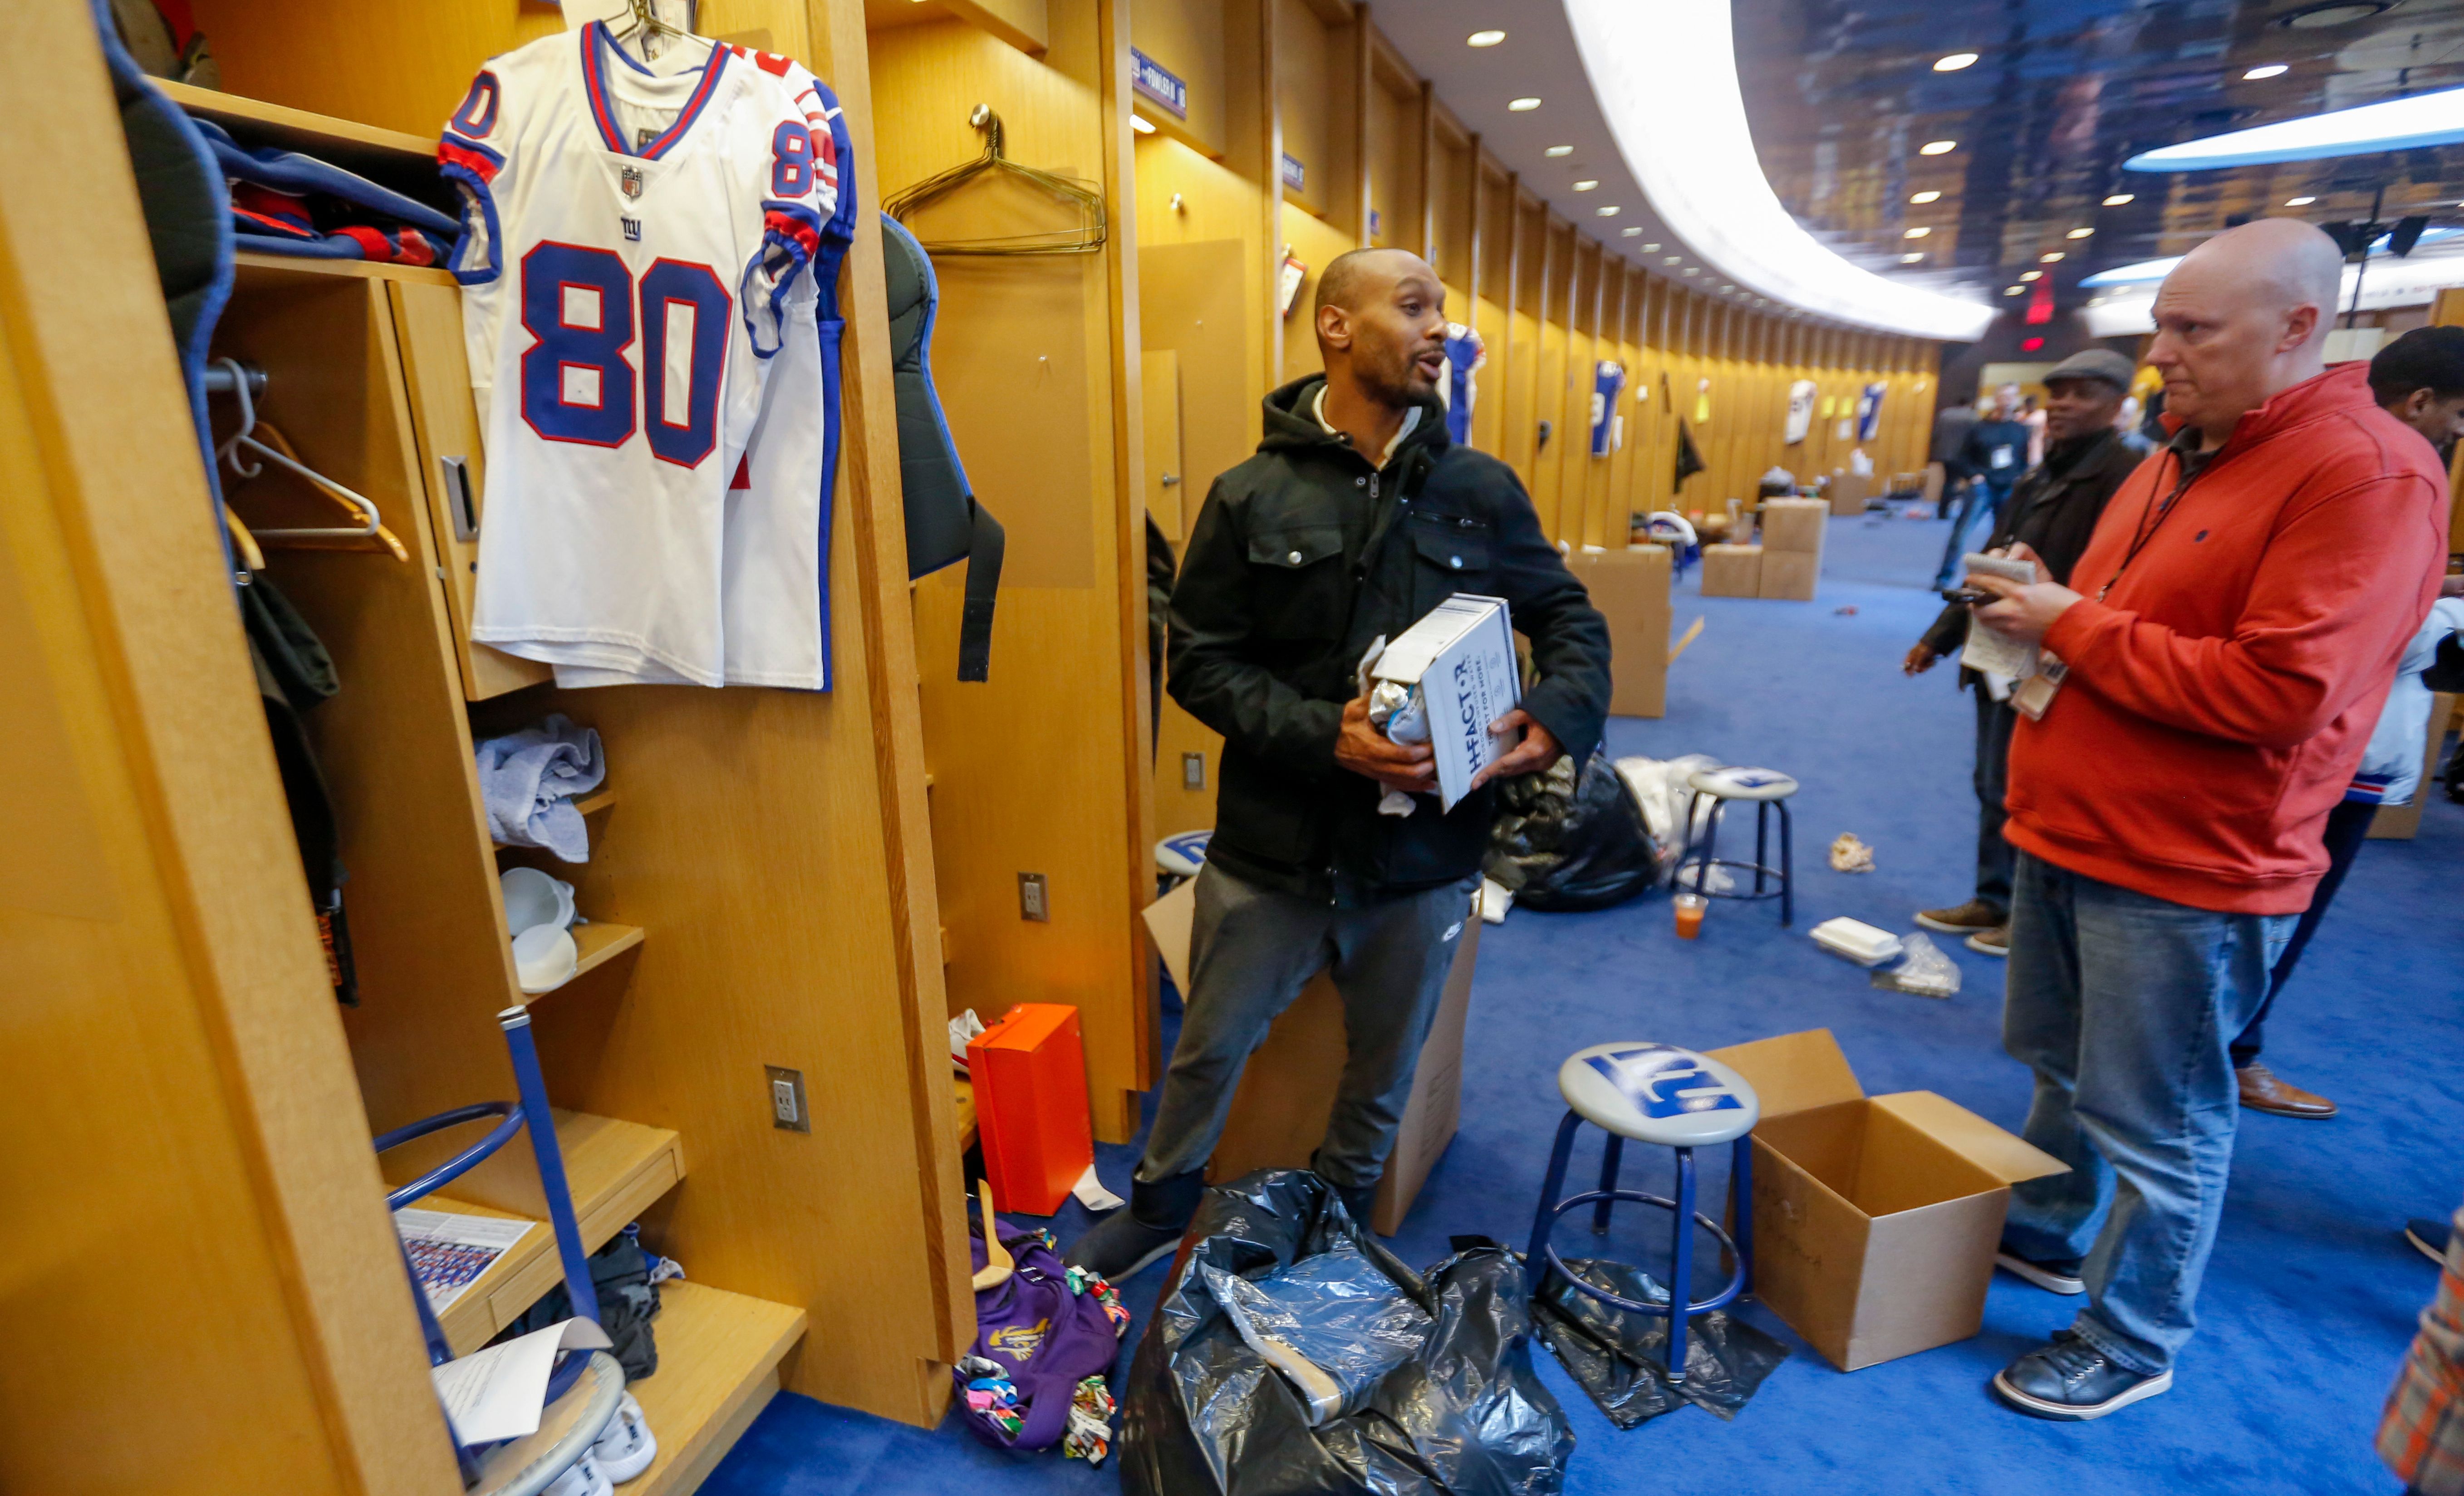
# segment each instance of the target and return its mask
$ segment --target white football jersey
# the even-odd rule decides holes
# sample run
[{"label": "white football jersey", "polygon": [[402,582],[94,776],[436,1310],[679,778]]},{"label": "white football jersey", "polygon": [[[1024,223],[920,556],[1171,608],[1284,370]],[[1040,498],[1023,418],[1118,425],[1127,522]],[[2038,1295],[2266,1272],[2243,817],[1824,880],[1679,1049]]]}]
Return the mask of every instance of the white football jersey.
[{"label": "white football jersey", "polygon": [[473,637],[517,655],[631,678],[674,678],[715,687],[728,678],[724,572],[725,496],[759,413],[771,358],[811,319],[812,279],[801,274],[817,245],[824,202],[811,129],[783,81],[723,47],[680,49],[654,73],[596,24],[530,43],[487,63],[440,141],[440,164],[466,194],[465,237],[455,262],[489,458]]}]

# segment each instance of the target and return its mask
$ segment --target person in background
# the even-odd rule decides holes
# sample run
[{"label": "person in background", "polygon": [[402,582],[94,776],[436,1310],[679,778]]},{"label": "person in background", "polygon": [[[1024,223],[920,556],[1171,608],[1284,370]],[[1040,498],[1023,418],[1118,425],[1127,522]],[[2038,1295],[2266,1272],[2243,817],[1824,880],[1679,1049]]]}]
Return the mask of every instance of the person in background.
[{"label": "person in background", "polygon": [[[2271,975],[2267,1000],[2230,1047],[2242,1108],[2303,1120],[2332,1118],[2340,1110],[2331,1099],[2282,1081],[2261,1060],[2265,1022],[2360,850],[2381,805],[2404,805],[2418,791],[2432,694],[2419,673],[2431,665],[2439,643],[2464,626],[2464,602],[2453,601],[2464,578],[2442,582],[2444,600],[2431,607],[2399,662],[2390,692],[2349,789],[2328,815],[2322,837],[2329,864]],[[2464,432],[2464,327],[2426,327],[2409,331],[2382,349],[2369,363],[2368,383],[2377,404],[2443,452]]]},{"label": "person in background", "polygon": [[1933,583],[1935,590],[1948,588],[1958,574],[1960,558],[1968,551],[1967,539],[1978,511],[1983,510],[1989,531],[1996,522],[2017,479],[2024,471],[2030,432],[2017,419],[2019,394],[2016,385],[2003,385],[1992,397],[1989,413],[1983,414],[1963,440],[1959,461],[1973,476],[1954,514],[1945,554]]},{"label": "person in background", "polygon": [[2044,461],[2047,439],[2047,411],[2040,407],[2037,397],[2029,394],[2023,401],[2019,422],[2029,429],[2028,466],[2033,469]]},{"label": "person in background", "polygon": [[[1070,1245],[1066,1261],[1118,1282],[1171,1252],[1195,1211],[1244,1067],[1273,1023],[1320,969],[1330,969],[1344,1008],[1348,1058],[1313,1168],[1365,1222],[1478,880],[1499,798],[1491,781],[1589,758],[1601,737],[1611,691],[1608,627],[1547,538],[1521,481],[1496,458],[1450,441],[1435,385],[1446,374],[1444,290],[1426,262],[1402,250],[1372,249],[1336,255],[1321,274],[1313,319],[1325,368],[1268,395],[1258,452],[1217,479],[1189,534],[1170,605],[1168,690],[1193,717],[1222,735],[1216,827],[1198,879],[1184,1017],[1129,1200]],[[1355,674],[1375,638],[1394,638],[1456,592],[1505,598],[1537,673],[1517,707],[1487,727],[1511,744],[1449,812],[1441,808],[1430,744],[1397,744],[1373,724]],[[1409,795],[1411,814],[1381,814],[1388,791]]]},{"label": "person in background", "polygon": [[[1987,546],[1996,552],[2016,542],[2029,545],[2055,580],[2066,581],[2111,496],[2141,461],[2116,429],[2116,415],[2134,373],[2129,358],[2100,347],[2075,354],[2048,373],[2048,457],[2016,484]],[[1961,668],[1958,683],[1974,693],[1977,722],[1973,784],[1979,803],[1976,875],[1971,897],[1960,906],[1919,912],[1916,921],[1931,931],[1964,936],[1969,948],[1990,956],[2006,955],[2013,856],[2003,832],[2008,747],[2018,717],[2008,702],[2015,682]],[[1904,659],[1903,671],[1912,677],[1964,648],[1971,617],[1968,605],[1950,602]]]},{"label": "person in background", "polygon": [[1994,1375],[1994,1392],[2017,1412],[2057,1419],[2095,1419],[2169,1389],[2225,1199],[2238,1112],[2228,1045],[2264,1001],[2269,974],[2326,867],[2321,828],[2352,778],[2402,652],[2436,593],[2446,552],[2447,478],[2423,442],[2372,400],[2362,364],[2324,371],[2323,344],[2341,279],[2342,254],[2327,234],[2292,219],[2265,218],[2221,232],[2187,253],[2157,293],[2150,360],[2164,375],[2172,442],[2116,493],[2074,573],[2079,592],[2041,572],[2033,583],[1971,575],[1996,601],[1977,605],[1978,622],[2058,657],[2018,691],[2005,831],[2016,850],[2004,1022],[2005,1048],[2035,1072],[2026,1138],[2071,1169],[2014,1186],[1997,1263],[2038,1287],[2090,1298],[2071,1325]]},{"label": "person in background", "polygon": [[1947,512],[1947,507],[1969,477],[1959,456],[1966,437],[1979,418],[1978,403],[1972,401],[1944,405],[1934,419],[1928,452],[1927,495],[1939,514]]},{"label": "person in background", "polygon": [[2408,1496],[2464,1496],[2464,1210],[2443,1226],[2416,1221],[2416,1227],[2436,1229],[2436,1248],[2417,1238],[2417,1243],[2443,1265],[2432,1303],[2420,1314],[2419,1329],[2384,1412],[2377,1439],[2378,1453],[2395,1475],[2406,1483]]}]

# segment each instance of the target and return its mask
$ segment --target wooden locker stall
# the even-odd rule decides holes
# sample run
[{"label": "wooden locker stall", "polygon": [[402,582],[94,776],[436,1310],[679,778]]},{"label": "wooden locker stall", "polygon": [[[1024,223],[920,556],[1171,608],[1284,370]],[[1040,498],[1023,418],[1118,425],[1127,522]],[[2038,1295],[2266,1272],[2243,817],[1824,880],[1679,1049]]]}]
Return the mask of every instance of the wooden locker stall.
[{"label": "wooden locker stall", "polygon": [[[195,984],[192,1017],[230,1034],[193,1076],[253,1120],[246,1183],[258,1220],[216,1235],[215,1282],[187,1298],[234,1316],[258,1312],[245,1259],[253,1232],[269,1240],[287,1309],[208,1336],[262,1364],[230,1380],[253,1404],[188,1446],[236,1459],[304,1459],[321,1438],[325,1470],[240,1480],[232,1488],[447,1491],[451,1469],[427,1386],[371,1133],[514,1090],[496,1016],[528,1009],[586,1245],[639,1219],[648,1243],[686,1264],[657,1323],[660,1373],[639,1384],[660,1463],[627,1491],[689,1491],[781,1386],[930,1424],[950,1397],[947,1368],[973,1332],[890,406],[878,241],[859,237],[841,293],[850,315],[829,585],[836,676],[830,693],[626,686],[577,692],[535,682],[539,673],[467,643],[467,544],[442,463],[462,457],[486,490],[452,276],[441,269],[243,255],[213,350],[265,370],[264,413],[307,461],[369,496],[407,559],[379,549],[297,549],[267,537],[264,577],[280,586],[333,653],[342,691],[307,718],[341,828],[361,1004],[337,1018],[296,873],[194,458],[178,440],[76,461],[85,482],[140,457],[164,471],[124,487],[193,523],[125,526],[110,538],[155,568],[149,606],[199,615],[176,639],[121,635],[130,710],[177,714],[202,742],[165,760],[218,775],[216,848],[202,864],[175,817],[147,834],[156,857],[205,868],[231,863],[212,899],[253,900],[246,991],[216,995]],[[306,150],[441,198],[432,167],[435,131],[487,56],[560,29],[555,12],[445,0],[416,10],[209,0],[196,18],[214,37],[228,93],[169,89],[246,143]],[[472,757],[475,739],[563,713],[603,734],[607,787],[585,802],[592,854],[585,865],[490,842]],[[859,188],[872,202],[870,104],[855,2],[711,4],[708,30],[796,54],[842,93],[856,139]],[[576,884],[582,971],[547,993],[519,993],[496,874],[520,862]],[[543,1228],[509,1251],[444,1316],[449,1339],[466,1352],[556,1279]],[[185,430],[180,396],[149,369],[161,333],[93,340],[118,370],[72,398],[108,403],[124,432],[138,404],[166,407],[142,424]],[[445,1196],[472,1212],[545,1213],[526,1148],[518,1141]],[[261,528],[320,512],[296,479],[227,477],[232,508]],[[134,209],[109,123],[82,127],[92,169],[50,173]],[[775,1129],[765,1065],[802,1070],[809,1132]],[[110,255],[10,260],[49,298]],[[90,35],[49,55],[69,57],[61,85],[101,107]],[[79,296],[81,340],[151,275],[117,271],[110,295]],[[293,1346],[316,1347],[304,1418],[284,1411]],[[438,1150],[423,1144],[384,1160],[382,1178],[400,1181]],[[207,1149],[211,1108],[184,1109],[183,1148]],[[274,1424],[303,1433],[291,1447],[230,1436]],[[210,968],[229,935],[202,926],[190,948]],[[214,1375],[181,1374],[196,1397],[174,1407],[209,1409]],[[59,215],[88,233],[111,216],[99,209]],[[262,1050],[249,1035],[278,1016],[279,1043]],[[104,245],[143,244],[142,231],[105,232]]]},{"label": "wooden locker stall", "polygon": [[[1351,6],[1344,0],[1268,0],[1272,7],[1271,60],[1279,141],[1278,181],[1281,199],[1318,220],[1352,248],[1363,242],[1361,87],[1366,76],[1366,53]],[[1300,255],[1315,272],[1324,262],[1304,249]],[[1292,367],[1287,345],[1285,366]]]},{"label": "wooden locker stall", "polygon": [[[1545,244],[1536,356],[1534,452],[1531,495],[1544,532],[1553,540],[1564,538],[1569,508],[1566,502],[1569,453],[1576,444],[1572,428],[1574,413],[1569,410],[1570,385],[1574,363],[1573,316],[1579,239],[1573,227],[1543,205],[1540,213]],[[1544,442],[1538,436],[1538,425],[1546,425],[1549,434]]]},{"label": "wooden locker stall", "polygon": [[[1113,3],[1047,4],[1040,56],[969,21],[896,10],[868,34],[875,110],[900,123],[873,143],[884,199],[984,151],[986,135],[968,122],[979,103],[999,117],[1009,160],[1094,185],[1104,203],[1107,239],[1099,253],[1027,255],[935,254],[940,296],[934,361],[944,412],[976,493],[1004,524],[1008,537],[988,682],[955,678],[962,576],[955,566],[915,585],[914,613],[936,876],[946,929],[949,1010],[974,1007],[988,1023],[1018,1001],[1064,1002],[1079,1008],[1096,1137],[1127,1141],[1155,1066],[1149,965],[1135,915],[1153,891],[1142,442],[1126,25]],[[927,246],[1071,228],[1076,209],[1012,178],[981,178],[907,212],[908,225]],[[1043,879],[1044,914],[1026,909],[1023,883]]]},{"label": "wooden locker stall", "polygon": [[1501,170],[1485,152],[1471,149],[1477,192],[1469,210],[1474,227],[1477,268],[1470,322],[1483,336],[1486,362],[1481,375],[1481,397],[1475,407],[1471,428],[1472,446],[1510,462],[1507,415],[1515,355],[1513,320],[1520,251],[1516,226],[1520,188],[1517,175]]},{"label": "wooden locker stall", "polygon": [[1476,327],[1474,302],[1482,279],[1475,249],[1481,198],[1478,137],[1463,130],[1450,112],[1431,99],[1428,111],[1429,126],[1427,184],[1428,258],[1447,288],[1449,318]]},{"label": "wooden locker stall", "polygon": [[1512,247],[1503,341],[1507,357],[1501,410],[1503,425],[1496,454],[1516,472],[1529,490],[1536,480],[1537,421],[1540,417],[1539,352],[1549,243],[1546,229],[1546,206],[1518,185],[1509,195],[1508,241]]},{"label": "wooden locker stall", "polygon": [[1366,70],[1362,115],[1365,142],[1367,216],[1360,238],[1365,245],[1407,248],[1426,257],[1424,169],[1425,96],[1421,81],[1395,49],[1364,17],[1356,30],[1364,39]]}]

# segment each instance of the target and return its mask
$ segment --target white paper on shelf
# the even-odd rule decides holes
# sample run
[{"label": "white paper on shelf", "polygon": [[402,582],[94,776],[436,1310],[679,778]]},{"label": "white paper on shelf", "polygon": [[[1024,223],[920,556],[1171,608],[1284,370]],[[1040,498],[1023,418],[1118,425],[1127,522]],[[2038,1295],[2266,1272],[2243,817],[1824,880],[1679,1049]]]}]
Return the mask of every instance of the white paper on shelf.
[{"label": "white paper on shelf", "polygon": [[544,1409],[546,1389],[559,1350],[611,1349],[606,1332],[592,1320],[575,1318],[431,1369],[432,1380],[459,1443],[468,1446],[523,1437],[537,1431]]},{"label": "white paper on shelf", "polygon": [[[2036,673],[2039,666],[2039,647],[1995,631],[1972,616],[1960,664],[1987,674],[2023,680]],[[1963,558],[1966,572],[2026,583],[2037,580],[2034,563],[1969,553]]]},{"label": "white paper on shelf", "polygon": [[517,1243],[538,1222],[520,1219],[496,1218],[407,1207],[393,1213],[397,1228],[433,1312],[441,1313],[466,1292],[498,1257]]}]

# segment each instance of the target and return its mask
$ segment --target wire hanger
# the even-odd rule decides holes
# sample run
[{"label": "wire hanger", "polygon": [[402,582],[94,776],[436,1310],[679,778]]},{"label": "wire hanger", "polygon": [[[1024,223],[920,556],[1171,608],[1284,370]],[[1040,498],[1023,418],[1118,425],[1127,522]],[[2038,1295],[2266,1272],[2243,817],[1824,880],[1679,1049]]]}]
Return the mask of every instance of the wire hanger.
[{"label": "wire hanger", "polygon": [[1109,236],[1105,203],[1095,185],[1020,165],[1006,159],[1002,123],[988,104],[978,104],[970,113],[968,123],[987,136],[983,154],[905,189],[885,203],[883,210],[905,225],[915,211],[943,197],[972,179],[987,174],[1016,177],[1079,209],[1079,224],[1074,228],[951,240],[918,239],[928,253],[945,255],[1009,256],[1089,253],[1103,248]]},{"label": "wire hanger", "polygon": [[[226,387],[224,376],[240,407],[240,428],[215,450],[217,458],[241,479],[259,476],[267,460],[294,473],[352,514],[359,522],[355,527],[321,527],[253,530],[255,541],[293,539],[326,540],[366,539],[376,543],[363,548],[387,550],[399,561],[408,561],[408,550],[383,523],[374,502],[300,462],[279,431],[257,419],[252,386],[262,386],[263,375],[229,358],[213,360],[208,379],[209,390],[220,391]],[[262,461],[245,462],[239,453],[243,447]],[[260,429],[272,442],[258,438]]]},{"label": "wire hanger", "polygon": [[[701,43],[706,49],[715,45],[687,30],[676,27],[660,17],[656,11],[656,0],[627,0],[627,17],[621,28],[610,28],[609,38],[620,45],[629,38],[647,38],[653,35],[662,35],[686,43]],[[650,60],[647,46],[644,50],[645,60]]]}]

